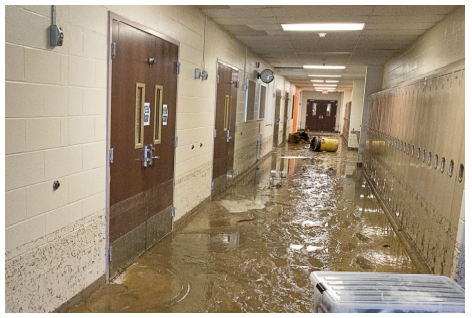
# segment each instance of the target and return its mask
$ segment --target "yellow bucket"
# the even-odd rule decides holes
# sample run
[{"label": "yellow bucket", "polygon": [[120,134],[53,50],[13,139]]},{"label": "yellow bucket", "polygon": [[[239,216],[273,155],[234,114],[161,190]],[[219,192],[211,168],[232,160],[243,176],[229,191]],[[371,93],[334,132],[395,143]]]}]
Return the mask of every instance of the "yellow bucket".
[{"label": "yellow bucket", "polygon": [[336,139],[321,138],[321,144],[319,150],[320,151],[332,152],[336,152],[338,148],[338,140]]}]

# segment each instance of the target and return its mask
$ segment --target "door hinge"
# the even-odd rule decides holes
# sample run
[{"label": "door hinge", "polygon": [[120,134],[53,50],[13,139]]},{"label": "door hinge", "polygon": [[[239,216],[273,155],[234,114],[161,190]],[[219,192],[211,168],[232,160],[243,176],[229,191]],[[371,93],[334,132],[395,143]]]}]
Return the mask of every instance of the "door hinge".
[{"label": "door hinge", "polygon": [[109,255],[109,261],[112,261],[112,247],[109,247],[109,251],[107,252],[109,252],[108,257]]},{"label": "door hinge", "polygon": [[216,138],[216,136],[217,130],[215,128],[214,133],[214,138]]},{"label": "door hinge", "polygon": [[171,217],[174,218],[175,216],[175,207],[172,207],[171,210]]},{"label": "door hinge", "polygon": [[112,163],[113,163],[114,155],[114,148],[110,148],[109,153],[109,162]]},{"label": "door hinge", "polygon": [[214,181],[212,181],[211,184],[211,190],[215,189],[214,188]]},{"label": "door hinge", "polygon": [[175,136],[174,139],[174,148],[177,148],[178,144],[178,136]]},{"label": "door hinge", "polygon": [[217,75],[216,78],[216,82],[219,83],[219,75]]},{"label": "door hinge", "polygon": [[113,42],[111,45],[111,56],[113,59],[116,55],[116,42]]},{"label": "door hinge", "polygon": [[236,81],[236,88],[239,88],[239,81],[240,80]]},{"label": "door hinge", "polygon": [[177,62],[177,74],[180,74],[180,69],[181,63],[179,62]]}]

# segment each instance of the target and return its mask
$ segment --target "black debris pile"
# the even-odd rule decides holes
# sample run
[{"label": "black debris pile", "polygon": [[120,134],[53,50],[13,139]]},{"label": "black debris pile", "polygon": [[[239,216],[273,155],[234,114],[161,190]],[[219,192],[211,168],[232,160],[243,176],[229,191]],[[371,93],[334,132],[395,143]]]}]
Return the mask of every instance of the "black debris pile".
[{"label": "black debris pile", "polygon": [[308,134],[304,131],[302,131],[298,132],[289,134],[288,143],[298,143],[303,142],[307,143],[309,140]]}]

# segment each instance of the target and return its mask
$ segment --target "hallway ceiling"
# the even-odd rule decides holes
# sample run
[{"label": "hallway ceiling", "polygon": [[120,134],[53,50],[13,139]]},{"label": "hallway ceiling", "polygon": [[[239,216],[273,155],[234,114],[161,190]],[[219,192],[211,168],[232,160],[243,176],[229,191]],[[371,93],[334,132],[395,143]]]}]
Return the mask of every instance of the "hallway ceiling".
[{"label": "hallway ceiling", "polygon": [[[197,7],[262,58],[277,68],[277,73],[284,76],[290,81],[301,88],[306,87],[312,88],[308,74],[341,74],[338,89],[349,88],[352,84],[352,79],[364,79],[365,65],[382,65],[392,58],[458,7],[453,5],[414,6],[354,6],[337,5],[327,6],[206,6],[202,5]],[[281,23],[366,23],[362,31],[328,31],[325,38],[320,38],[317,32],[305,32],[283,31]],[[291,69],[291,67],[300,67],[309,64],[322,64],[324,58],[326,65],[344,65],[348,67],[344,70],[319,70]],[[290,67],[285,70],[277,67]]]}]

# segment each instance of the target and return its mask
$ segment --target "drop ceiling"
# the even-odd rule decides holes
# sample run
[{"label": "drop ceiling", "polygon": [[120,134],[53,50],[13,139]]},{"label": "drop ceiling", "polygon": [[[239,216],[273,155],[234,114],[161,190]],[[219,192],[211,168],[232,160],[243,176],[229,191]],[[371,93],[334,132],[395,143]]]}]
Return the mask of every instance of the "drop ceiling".
[{"label": "drop ceiling", "polygon": [[[277,69],[277,73],[283,75],[290,81],[300,87],[312,87],[308,74],[341,74],[339,89],[352,87],[352,80],[364,78],[366,65],[383,65],[458,7],[453,5],[411,6],[347,6],[343,5],[321,6],[222,6],[198,6],[202,11],[262,58],[270,63]],[[363,31],[331,31],[323,38],[319,37],[318,32],[305,32],[283,31],[281,23],[344,23],[366,23]],[[331,70],[317,70],[295,69],[308,64],[320,64],[324,62],[328,65],[347,65],[346,69],[341,71]]]}]

